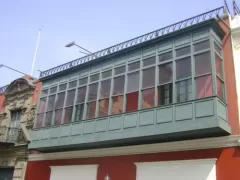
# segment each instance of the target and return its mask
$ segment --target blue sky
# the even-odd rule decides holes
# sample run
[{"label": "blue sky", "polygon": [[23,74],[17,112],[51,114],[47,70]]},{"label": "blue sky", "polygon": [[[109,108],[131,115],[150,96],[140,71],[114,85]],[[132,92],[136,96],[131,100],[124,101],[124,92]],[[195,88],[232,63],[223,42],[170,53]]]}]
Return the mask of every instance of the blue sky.
[{"label": "blue sky", "polygon": [[[35,67],[34,76],[39,78],[39,73],[36,69],[45,70],[69,61],[73,60],[82,56],[75,47],[65,49],[64,45],[70,41],[74,40],[82,46],[93,52],[160,28],[165,26],[218,7],[223,5],[223,0],[203,0],[199,1],[187,0],[123,0],[119,1],[109,0],[69,0],[65,1],[55,0],[43,0],[39,1],[25,0],[10,0],[1,2],[0,11],[0,21],[1,25],[0,42],[0,64],[4,64],[27,74],[30,74],[32,61],[37,40],[38,29],[42,28],[39,47]],[[8,84],[15,79],[22,75],[2,67],[0,70],[0,87]],[[232,2],[228,0],[229,4]]]}]

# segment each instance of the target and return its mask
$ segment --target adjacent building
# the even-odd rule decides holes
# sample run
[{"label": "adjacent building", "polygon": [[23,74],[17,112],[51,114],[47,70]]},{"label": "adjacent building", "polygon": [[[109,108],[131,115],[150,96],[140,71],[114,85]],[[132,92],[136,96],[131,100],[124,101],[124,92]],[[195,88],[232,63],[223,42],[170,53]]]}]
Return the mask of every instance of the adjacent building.
[{"label": "adjacent building", "polygon": [[0,180],[25,180],[25,173],[28,157],[28,143],[31,141],[30,132],[33,126],[33,122],[35,114],[36,105],[38,100],[38,95],[40,91],[41,83],[33,78],[28,76],[24,76],[24,77],[14,80],[10,85],[0,88]]},{"label": "adjacent building", "polygon": [[240,179],[238,171],[240,163],[239,135],[240,131],[238,102],[239,92],[239,78],[237,67],[239,51],[237,44],[240,36],[238,17],[232,18],[223,6],[202,14],[100,51],[93,54],[50,69],[41,73],[42,88],[35,118],[34,128],[32,132],[32,141],[29,146],[31,153],[27,167],[26,180],[71,180],[76,179],[99,180],[148,180],[163,179],[170,180],[175,179],[184,180],[188,179],[201,180],[236,180]]}]

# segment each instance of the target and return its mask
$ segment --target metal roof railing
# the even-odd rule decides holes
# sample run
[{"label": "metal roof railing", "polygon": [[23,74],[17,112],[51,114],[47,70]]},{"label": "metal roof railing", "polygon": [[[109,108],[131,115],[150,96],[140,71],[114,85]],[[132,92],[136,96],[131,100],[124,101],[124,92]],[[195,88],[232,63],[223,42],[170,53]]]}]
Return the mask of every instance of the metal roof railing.
[{"label": "metal roof railing", "polygon": [[7,89],[8,85],[1,87],[0,88],[0,93],[6,92],[4,91]]},{"label": "metal roof railing", "polygon": [[240,14],[240,10],[235,0],[233,0],[233,11],[234,15]]},{"label": "metal roof railing", "polygon": [[217,16],[225,13],[225,9],[223,5],[222,7],[217,8],[212,10],[187,19],[176,23],[146,34],[135,38],[116,45],[110,47],[99,51],[94,53],[69,62],[61,65],[42,72],[40,74],[40,78],[44,78],[52,75],[66,70],[77,66],[90,61],[94,60],[107,55],[129,48],[140,44],[154,39],[173,32],[205,21],[214,18],[218,17]]}]

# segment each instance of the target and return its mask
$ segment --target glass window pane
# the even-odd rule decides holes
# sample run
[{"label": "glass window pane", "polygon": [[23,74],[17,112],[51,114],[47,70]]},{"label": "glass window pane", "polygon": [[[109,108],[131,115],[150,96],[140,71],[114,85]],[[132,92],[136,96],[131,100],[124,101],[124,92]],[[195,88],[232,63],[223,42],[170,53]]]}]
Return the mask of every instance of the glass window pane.
[{"label": "glass window pane", "polygon": [[145,108],[149,108],[154,107],[155,90],[154,88],[153,88],[149,89],[147,89],[142,91],[142,106],[143,110]]},{"label": "glass window pane", "polygon": [[50,127],[51,126],[52,114],[53,114],[52,111],[46,113],[45,123],[45,127]]},{"label": "glass window pane", "polygon": [[221,56],[222,56],[222,49],[218,46],[216,42],[214,42],[214,48],[217,53]]},{"label": "glass window pane", "polygon": [[126,67],[125,66],[121,66],[123,67],[115,68],[115,75],[120,74],[125,72]]},{"label": "glass window pane", "polygon": [[50,94],[56,93],[57,89],[57,87],[52,87],[54,88],[50,88]]},{"label": "glass window pane", "polygon": [[87,84],[88,78],[86,77],[87,78],[83,78],[79,80],[79,85],[82,85]]},{"label": "glass window pane", "polygon": [[186,101],[191,100],[192,92],[192,86],[191,79],[182,81],[176,83],[177,93],[177,102],[182,102]]},{"label": "glass window pane", "polygon": [[84,104],[80,104],[76,106],[75,119],[75,121],[79,121],[83,120],[84,108]]},{"label": "glass window pane", "polygon": [[128,74],[128,81],[127,92],[129,92],[138,91],[139,87],[139,72],[134,73]]},{"label": "glass window pane", "polygon": [[209,40],[208,40],[194,44],[194,52],[200,51],[206,49],[210,48],[210,44]]},{"label": "glass window pane", "polygon": [[66,90],[67,84],[63,84],[59,86],[59,91],[61,91]]},{"label": "glass window pane", "polygon": [[215,53],[216,65],[216,72],[219,77],[223,78],[223,72],[222,61],[219,56]]},{"label": "glass window pane", "polygon": [[109,79],[101,82],[100,97],[101,98],[109,97],[110,93],[111,79]]},{"label": "glass window pane", "polygon": [[102,78],[107,78],[112,76],[112,70],[107,70],[109,71],[102,72]]},{"label": "glass window pane", "polygon": [[143,67],[155,64],[156,62],[156,57],[154,56],[155,57],[151,57],[143,60]]},{"label": "glass window pane", "polygon": [[77,81],[71,81],[73,82],[69,82],[69,88],[73,88],[76,87],[77,83]]},{"label": "glass window pane", "polygon": [[136,63],[129,64],[128,67],[128,71],[130,71],[135,70],[140,68],[140,62],[134,62]]},{"label": "glass window pane", "polygon": [[138,110],[138,91],[136,92],[130,93],[126,95],[126,112],[129,112]]},{"label": "glass window pane", "polygon": [[159,55],[159,62],[166,61],[167,60],[171,60],[173,58],[172,51],[168,52],[167,52]]},{"label": "glass window pane", "polygon": [[13,110],[15,111],[11,111],[11,121],[20,121],[22,112],[22,110]]},{"label": "glass window pane", "polygon": [[222,81],[217,77],[216,80],[217,78],[217,95],[220,99],[224,100],[224,85]]},{"label": "glass window pane", "polygon": [[212,76],[210,75],[206,75],[208,76],[204,76],[196,78],[196,98],[202,98],[212,96]]},{"label": "glass window pane", "polygon": [[65,108],[64,122],[64,123],[68,123],[71,122],[73,110],[73,109],[72,105],[71,107]]},{"label": "glass window pane", "polygon": [[176,78],[177,80],[189,77],[191,77],[191,58],[189,57],[185,58],[182,58],[184,59],[178,60],[176,62]]},{"label": "glass window pane", "polygon": [[186,46],[188,47],[184,47],[176,50],[176,57],[182,56],[185,55],[190,54],[191,51],[190,46]]},{"label": "glass window pane", "polygon": [[114,78],[114,82],[113,95],[122,94],[124,93],[124,86],[125,80],[125,76],[122,76]]},{"label": "glass window pane", "polygon": [[42,96],[47,96],[48,94],[48,89],[44,89],[46,90],[42,90],[41,95]]},{"label": "glass window pane", "polygon": [[95,118],[95,113],[96,105],[96,101],[94,101],[87,104],[87,117],[86,115],[87,119],[89,119]]},{"label": "glass window pane", "polygon": [[38,112],[39,113],[43,113],[45,111],[46,103],[46,98],[41,98],[39,103]]},{"label": "glass window pane", "polygon": [[96,100],[97,98],[98,87],[98,83],[93,84],[89,85],[89,88],[88,101]]},{"label": "glass window pane", "polygon": [[210,52],[205,52],[207,53],[202,53],[195,56],[195,74],[196,76],[208,73],[211,73],[211,61]]},{"label": "glass window pane", "polygon": [[171,82],[172,80],[172,63],[165,63],[167,64],[160,65],[159,68],[159,84],[168,83],[166,82]]},{"label": "glass window pane", "polygon": [[61,124],[62,115],[62,111],[64,110],[60,109],[58,110],[56,110],[55,113],[54,125],[58,125]]},{"label": "glass window pane", "polygon": [[155,67],[151,67],[153,68],[150,68],[143,70],[143,77],[142,84],[143,82],[142,87],[144,88],[151,87],[155,85]]},{"label": "glass window pane", "polygon": [[57,95],[51,95],[53,96],[49,96],[48,103],[48,104],[47,110],[50,111],[48,110],[53,110],[55,102],[55,96]]},{"label": "glass window pane", "polygon": [[57,97],[56,105],[56,109],[61,108],[63,107],[65,96],[65,92],[61,92],[63,93],[59,93]]},{"label": "glass window pane", "polygon": [[108,114],[109,102],[109,98],[105,99],[103,99],[99,101],[99,115],[97,116],[101,117],[109,115]]},{"label": "glass window pane", "polygon": [[75,89],[73,90],[68,91],[67,95],[67,99],[66,106],[68,106],[73,105],[75,96]]},{"label": "glass window pane", "polygon": [[123,96],[116,96],[112,98],[112,114],[118,114],[123,112]]},{"label": "glass window pane", "polygon": [[90,82],[96,81],[99,80],[99,74],[94,75],[90,76]]},{"label": "glass window pane", "polygon": [[38,113],[37,118],[36,128],[41,128],[42,127],[42,123],[44,115],[44,113],[40,114],[39,115]]},{"label": "glass window pane", "polygon": [[167,105],[172,103],[172,83],[168,84],[162,85],[158,87],[158,103],[159,107],[161,105]]},{"label": "glass window pane", "polygon": [[78,89],[77,102],[78,103],[80,103],[85,102],[86,90],[86,86],[79,88]]}]

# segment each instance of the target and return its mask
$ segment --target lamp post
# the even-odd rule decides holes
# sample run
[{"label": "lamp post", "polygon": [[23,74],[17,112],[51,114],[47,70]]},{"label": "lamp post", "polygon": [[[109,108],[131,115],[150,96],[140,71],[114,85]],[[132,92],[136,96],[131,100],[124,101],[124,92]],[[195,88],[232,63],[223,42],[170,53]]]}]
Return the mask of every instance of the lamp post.
[{"label": "lamp post", "polygon": [[0,68],[5,67],[6,68],[14,71],[24,75],[28,75],[24,73],[15,69],[10,67],[3,64],[0,64]]},{"label": "lamp post", "polygon": [[81,53],[88,55],[92,55],[96,57],[97,57],[97,56],[88,50],[75,43],[75,41],[73,41],[68,43],[64,46],[67,47],[69,47],[76,46],[81,49],[85,51],[78,51]]}]

